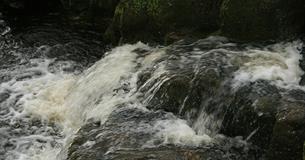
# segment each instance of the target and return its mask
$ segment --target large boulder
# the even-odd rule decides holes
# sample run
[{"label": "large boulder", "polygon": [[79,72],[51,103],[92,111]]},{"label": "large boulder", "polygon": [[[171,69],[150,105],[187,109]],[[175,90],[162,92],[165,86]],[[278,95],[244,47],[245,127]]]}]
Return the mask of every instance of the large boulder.
[{"label": "large boulder", "polygon": [[[231,101],[232,97],[229,87],[230,83],[224,84],[231,81],[233,73],[238,70],[238,66],[234,65],[228,65],[231,59],[230,53],[226,53],[226,49],[238,49],[233,46],[223,46],[223,44],[227,42],[225,38],[215,37],[209,38],[197,41],[185,40],[177,42],[168,47],[166,51],[168,56],[166,60],[166,76],[171,78],[163,83],[162,84],[155,93],[153,98],[150,99],[148,108],[153,109],[162,109],[176,114],[187,115],[190,121],[194,121],[203,108],[206,112],[211,112],[215,110],[216,106],[213,106],[218,102]],[[142,88],[144,93],[145,92],[150,89],[155,84],[146,84],[146,87]],[[184,58],[196,53],[200,55],[194,57]],[[143,77],[138,79],[143,81]]]},{"label": "large boulder", "polygon": [[301,98],[299,98],[292,93],[288,96],[283,98],[280,103],[281,103],[278,110],[276,117],[276,121],[273,127],[272,137],[268,151],[268,158],[270,159],[289,160],[302,159],[302,152],[303,146],[302,142],[304,141],[305,137],[305,106],[304,99],[305,95],[303,91],[296,93]]},{"label": "large boulder", "polygon": [[250,142],[259,146],[266,151],[266,154],[269,159],[288,160],[300,159],[302,156],[302,149],[303,145],[302,143],[305,139],[305,103],[302,99],[304,98],[304,92],[298,90],[288,91],[283,95],[281,95],[279,90],[274,86],[262,81],[260,81],[241,88],[236,94],[235,99],[229,106],[223,122],[221,132],[229,136],[242,136]]},{"label": "large boulder", "polygon": [[[297,49],[294,43],[271,45],[267,47],[234,44],[223,37],[211,37],[197,41],[180,41],[160,50],[153,51],[142,49],[133,50],[141,57],[146,60],[153,58],[156,62],[151,65],[146,66],[144,70],[137,72],[138,78],[137,86],[138,90],[136,103],[121,104],[115,111],[111,113],[107,121],[103,124],[91,122],[81,128],[69,149],[69,159],[96,159],[100,158],[109,159],[178,159],[182,157],[188,159],[263,159],[294,160],[302,157],[305,134],[305,93],[298,84],[291,84],[283,86],[286,71],[297,72],[298,68],[291,69],[285,58],[290,54],[296,55]],[[184,134],[186,128],[191,129],[191,135],[187,135],[187,141],[179,141],[180,143],[164,143],[164,136],[167,142],[177,142],[177,138],[184,137],[176,134]],[[170,131],[170,135],[157,136],[160,130],[155,126],[161,121],[168,121],[160,128]],[[205,134],[212,138],[211,143],[203,143],[196,139]],[[277,68],[277,71],[261,76],[260,73],[271,68]],[[176,125],[180,118],[185,119],[183,127]],[[194,146],[188,144],[193,137],[198,143]],[[237,139],[241,140],[237,144],[233,141]],[[250,78],[259,76],[256,80]],[[271,79],[267,78],[272,73]],[[133,105],[146,107],[134,107]],[[232,155],[229,158],[225,155]],[[255,69],[260,69],[258,73]]]},{"label": "large boulder", "polygon": [[[81,128],[69,148],[68,160],[98,160],[102,159],[107,160],[139,160],[143,159],[160,160],[173,160],[182,159],[205,160],[213,159],[214,160],[223,160],[227,159],[238,160],[252,160],[256,159],[254,154],[247,149],[245,149],[247,146],[233,139],[219,139],[219,142],[206,146],[202,145],[196,146],[178,145],[167,143],[167,145],[161,137],[156,137],[159,131],[155,126],[155,124],[161,121],[168,121],[174,124],[177,119],[171,114],[161,111],[153,112],[144,110],[137,108],[122,108],[113,112],[107,121],[102,125],[98,122],[90,122]],[[168,142],[173,141],[172,137],[168,137]],[[224,144],[225,140],[230,146]],[[182,130],[176,130],[180,132],[185,132]],[[163,127],[171,127],[170,125]],[[193,137],[186,137],[189,139]]]},{"label": "large boulder", "polygon": [[215,31],[219,28],[219,11],[222,0],[124,0],[119,3],[116,9],[112,24],[106,33],[107,38],[115,42],[122,38],[121,40],[130,42],[131,41],[151,41],[164,42],[166,37],[167,41],[175,40],[187,34],[197,36],[199,37]]},{"label": "large boulder", "polygon": [[260,40],[281,39],[290,38],[299,35],[300,33],[304,33],[305,19],[304,21],[305,9],[305,0],[242,0],[244,1],[236,0],[224,0],[221,8],[222,30],[222,34],[226,36],[240,40],[252,41],[253,40]]},{"label": "large boulder", "polygon": [[[188,120],[198,133],[205,133],[214,136],[219,133],[232,137],[240,136],[248,142],[260,147],[268,158],[288,160],[299,159],[302,155],[302,143],[305,139],[305,116],[304,111],[305,107],[304,96],[304,91],[300,90],[296,90],[284,89],[266,80],[259,79],[245,84],[240,87],[232,88],[232,83],[238,80],[231,77],[245,64],[252,64],[251,56],[247,58],[247,54],[242,54],[248,50],[241,45],[233,45],[220,39],[213,41],[213,39],[205,39],[193,43],[185,41],[181,41],[174,44],[167,48],[168,59],[166,61],[166,72],[160,79],[164,79],[163,76],[170,77],[155,90],[153,90],[154,96],[148,100],[148,108],[154,110],[164,110],[175,114]],[[140,74],[139,80],[144,81],[137,84],[146,84],[146,87],[141,87],[144,93],[150,91],[156,83],[145,83],[151,74],[146,73]],[[196,53],[200,54],[200,59],[185,58]],[[264,48],[257,47],[256,50],[264,50]],[[255,65],[260,65],[257,61]],[[278,65],[272,61],[273,65]],[[279,50],[276,52],[283,52]],[[262,57],[266,59],[269,57]]]},{"label": "large boulder", "polygon": [[275,121],[275,113],[277,109],[278,103],[281,97],[278,90],[275,86],[270,85],[265,81],[258,81],[245,86],[241,88],[235,93],[234,92],[233,100],[226,104],[226,112],[221,128],[220,132],[226,135],[234,137],[235,136],[241,136],[248,141],[253,143],[259,146],[263,149],[267,149],[269,147],[270,141],[272,137],[272,129],[274,125]]}]

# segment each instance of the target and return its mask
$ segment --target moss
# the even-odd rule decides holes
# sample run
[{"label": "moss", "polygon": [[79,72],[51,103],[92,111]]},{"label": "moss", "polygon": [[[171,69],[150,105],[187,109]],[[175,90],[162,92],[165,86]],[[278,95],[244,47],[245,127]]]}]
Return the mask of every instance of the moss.
[{"label": "moss", "polygon": [[151,1],[146,1],[148,2],[147,9],[148,13],[149,13],[153,16],[157,16],[161,14],[160,5],[160,3],[161,5],[160,0],[149,0]]}]

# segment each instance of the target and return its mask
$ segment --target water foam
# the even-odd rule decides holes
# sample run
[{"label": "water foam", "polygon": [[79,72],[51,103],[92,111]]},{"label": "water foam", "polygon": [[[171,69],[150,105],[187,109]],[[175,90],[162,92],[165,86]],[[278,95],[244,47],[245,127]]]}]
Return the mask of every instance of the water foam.
[{"label": "water foam", "polygon": [[[145,107],[145,106],[159,89],[170,77],[163,76],[167,73],[165,65],[162,61],[157,63],[165,53],[161,48],[141,56],[133,50],[140,48],[146,50],[154,50],[141,42],[134,45],[126,45],[115,48],[99,61],[82,74],[78,75],[64,73],[61,68],[54,72],[50,72],[49,67],[53,60],[51,59],[31,59],[32,67],[22,69],[22,67],[16,69],[18,75],[10,81],[1,84],[1,91],[9,90],[11,92],[10,97],[5,103],[13,103],[17,100],[16,105],[22,108],[11,108],[9,112],[5,118],[13,120],[19,118],[26,119],[29,115],[56,124],[62,129],[58,135],[54,136],[50,135],[48,130],[41,132],[35,136],[24,136],[18,138],[19,144],[28,143],[34,143],[26,148],[15,149],[12,154],[18,156],[12,156],[12,159],[26,160],[30,159],[39,160],[45,160],[47,156],[49,160],[54,160],[59,158],[67,148],[71,139],[77,130],[90,119],[97,119],[102,123],[106,121],[110,113],[120,105]],[[299,83],[300,77],[303,73],[298,65],[301,58],[298,48],[302,45],[299,41],[291,43],[275,45],[264,50],[252,49],[248,50],[241,56],[244,61],[241,64],[241,68],[234,74],[234,87],[239,87],[240,85],[260,79],[270,80],[280,86],[295,85]],[[211,142],[211,138],[206,135],[208,131],[197,133],[185,121],[178,118],[170,120],[160,120],[153,127],[157,131],[156,137],[163,139],[165,144],[173,144],[198,146],[203,143],[207,143]],[[142,89],[137,87],[138,74],[148,68],[153,68],[154,72],[142,87],[149,86],[150,83],[155,84],[143,95],[138,92]],[[203,123],[213,123],[214,118],[209,118],[207,114],[205,119],[199,120]],[[32,75],[37,72],[38,74],[30,78],[26,78],[28,73]],[[139,95],[145,96],[141,102]],[[203,126],[202,123],[194,128],[199,128]],[[46,141],[46,143],[40,143],[39,141]]]},{"label": "water foam", "polygon": [[[10,72],[14,77],[9,81],[0,84],[1,88],[0,93],[9,93],[9,97],[3,102],[1,104],[2,109],[6,108],[10,111],[3,115],[1,115],[1,121],[7,122],[7,120],[10,127],[7,134],[9,143],[14,144],[16,149],[7,152],[6,157],[7,160],[13,160],[17,159],[22,160],[27,160],[32,159],[34,160],[47,159],[43,157],[46,152],[50,152],[50,157],[59,151],[59,147],[62,139],[59,134],[54,134],[56,129],[49,126],[49,122],[43,122],[43,120],[35,120],[35,117],[41,117],[47,114],[41,114],[42,111],[47,113],[54,109],[52,104],[44,104],[47,109],[36,108],[29,104],[31,102],[36,100],[45,89],[51,87],[55,84],[69,78],[71,75],[59,71],[55,73],[48,72],[48,68],[54,60],[50,59],[42,59],[38,58],[29,60],[29,64],[19,66]],[[61,96],[52,94],[54,100],[57,97]],[[39,112],[39,116],[35,115]],[[20,132],[20,135],[16,134]]]},{"label": "water foam", "polygon": [[162,143],[167,144],[189,145],[191,146],[199,146],[203,144],[204,143],[209,143],[213,140],[208,135],[204,134],[199,135],[189,126],[185,120],[177,119],[173,120],[163,120],[157,121],[157,122],[154,127],[154,129],[158,131],[156,136],[165,141]]},{"label": "water foam", "polygon": [[[51,76],[44,79],[31,80],[33,86],[29,87],[34,89],[27,92],[36,94],[24,97],[22,99],[26,112],[44,119],[54,122],[63,128],[63,134],[65,138],[61,140],[61,147],[67,147],[71,139],[77,130],[89,120],[92,119],[98,120],[102,123],[106,121],[110,113],[120,105],[124,105],[132,107],[136,106],[145,108],[145,105],[158,89],[168,78],[163,75],[168,71],[165,70],[164,63],[156,63],[165,53],[162,49],[150,52],[149,54],[142,56],[133,51],[138,48],[146,50],[151,50],[151,48],[141,43],[133,45],[125,45],[114,49],[110,52],[102,59],[87,70],[82,74],[78,76],[68,75],[57,75],[57,78]],[[202,143],[210,141],[209,137],[204,135],[198,136],[192,128],[188,126],[186,122],[180,119],[168,121],[161,121],[156,124],[154,129],[158,131],[156,136],[164,140],[165,143],[182,144],[193,145],[197,146]],[[142,102],[138,97],[143,94],[137,91],[142,90],[137,88],[138,74],[150,67],[156,68],[151,77],[142,87],[147,84],[156,82],[156,80],[163,76],[164,80],[157,83],[148,92],[144,94],[144,99]],[[35,156],[40,158],[46,155],[58,153],[59,148],[50,148],[39,151]],[[45,84],[41,88],[39,84],[51,79],[55,79]]]},{"label": "water foam", "polygon": [[50,74],[38,79],[31,79],[29,84],[18,84],[31,95],[22,96],[21,101],[24,105],[26,111],[35,115],[37,115],[44,119],[56,121],[68,130],[76,130],[88,120],[92,118],[96,118],[104,122],[113,109],[118,105],[128,101],[128,95],[121,91],[121,87],[124,86],[130,88],[136,89],[136,80],[134,74],[136,72],[137,62],[136,63],[137,54],[131,51],[137,48],[148,47],[141,43],[134,45],[127,45],[120,47],[118,47],[109,53],[101,60],[87,70],[82,74],[78,76],[68,75],[56,75]]},{"label": "water foam", "polygon": [[128,83],[129,88],[135,88],[136,81],[132,81],[132,75],[135,71],[137,54],[131,51],[140,47],[147,47],[143,44],[139,43],[135,45],[126,45],[115,49],[94,65],[82,74],[78,76],[58,73],[55,74],[47,72],[48,63],[38,67],[46,72],[43,77],[31,79],[27,81],[22,81],[14,84],[13,87],[24,94],[18,103],[24,107],[23,114],[35,116],[47,121],[52,122],[60,126],[63,130],[62,134],[63,138],[59,141],[60,145],[56,147],[49,147],[50,145],[43,146],[43,149],[39,149],[40,147],[33,145],[28,149],[26,154],[20,154],[20,159],[45,159],[46,155],[52,160],[58,159],[62,151],[66,147],[76,131],[88,120],[92,118],[101,120],[103,122],[107,119],[108,115],[120,104],[125,103],[128,99],[128,95],[121,92],[120,87]]},{"label": "water foam", "polygon": [[274,84],[280,87],[287,88],[295,87],[299,87],[299,83],[303,74],[304,74],[302,70],[299,66],[299,63],[303,56],[300,54],[301,50],[303,44],[299,41],[295,41],[290,43],[282,43],[269,46],[264,49],[260,50],[256,49],[250,49],[246,51],[242,54],[242,65],[239,70],[235,73],[233,83],[234,81],[233,88],[241,86],[249,82],[253,82],[260,79],[270,81]]}]

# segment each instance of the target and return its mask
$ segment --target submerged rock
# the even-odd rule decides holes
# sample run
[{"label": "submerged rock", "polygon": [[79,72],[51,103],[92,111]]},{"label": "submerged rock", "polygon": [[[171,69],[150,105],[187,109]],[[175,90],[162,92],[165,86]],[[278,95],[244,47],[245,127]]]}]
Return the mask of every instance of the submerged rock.
[{"label": "submerged rock", "polygon": [[259,40],[282,39],[291,38],[300,34],[304,33],[305,19],[304,21],[305,9],[305,2],[302,0],[289,0],[291,1],[283,0],[247,0],[243,1],[237,0],[224,0],[221,8],[222,26],[221,28],[223,35],[240,40],[244,40],[248,41],[255,40]]}]

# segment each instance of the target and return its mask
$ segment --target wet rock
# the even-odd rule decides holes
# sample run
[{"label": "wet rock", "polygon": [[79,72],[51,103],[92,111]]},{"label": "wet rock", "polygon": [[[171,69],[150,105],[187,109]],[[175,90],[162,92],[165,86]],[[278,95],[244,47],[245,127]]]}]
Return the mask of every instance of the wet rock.
[{"label": "wet rock", "polygon": [[82,127],[82,129],[78,133],[71,146],[69,149],[68,159],[98,159],[102,157],[107,156],[107,152],[114,152],[118,149],[122,148],[141,148],[144,144],[148,142],[152,136],[153,132],[152,132],[153,125],[156,120],[165,116],[164,112],[151,113],[135,109],[130,109],[128,110],[123,110],[112,113],[107,121],[104,125],[100,126],[99,122],[90,123]]},{"label": "wet rock", "polygon": [[269,143],[272,136],[272,129],[275,122],[275,116],[279,102],[281,97],[277,88],[271,85],[264,81],[255,82],[241,88],[235,93],[234,98],[230,103],[226,104],[226,113],[223,120],[221,132],[222,133],[229,136],[241,136],[245,139],[256,144],[265,149],[269,146],[268,141]]},{"label": "wet rock", "polygon": [[245,153],[241,154],[239,152],[244,152],[243,149],[240,150],[232,146],[228,148],[224,149],[221,145],[217,146],[218,145],[196,147],[180,145],[162,144],[163,140],[156,137],[155,138],[156,130],[154,130],[154,125],[158,120],[175,119],[173,115],[162,111],[152,112],[134,108],[127,108],[118,110],[111,114],[109,118],[105,124],[101,125],[97,122],[91,122],[81,128],[69,149],[68,160],[72,160],[76,159],[81,160],[87,160],[85,159],[96,160],[101,159],[110,160],[114,159],[119,160],[138,160],[142,159],[161,160],[191,159],[198,160],[209,160],[207,159],[223,160],[229,158],[233,160],[248,160],[255,159],[255,155],[249,155]]},{"label": "wet rock", "polygon": [[289,160],[300,159],[302,156],[303,142],[305,138],[305,121],[304,123],[305,117],[305,102],[299,102],[289,99],[284,101],[279,111],[276,116],[276,121],[273,130],[272,139],[268,151],[268,158],[273,159],[285,160]]},{"label": "wet rock", "polygon": [[115,14],[113,20],[113,22],[108,29],[106,33],[106,38],[116,42],[121,38],[121,42],[147,41],[150,42],[155,41],[160,42],[164,42],[164,37],[171,37],[166,35],[181,35],[181,37],[190,36],[201,37],[217,30],[219,25],[219,11],[222,0],[150,0],[126,0],[120,2],[116,8]]},{"label": "wet rock", "polygon": [[111,153],[110,157],[112,158],[110,159],[125,160],[140,160],[144,159],[155,160],[181,160],[179,159],[185,160],[183,159],[190,160],[210,160],[208,159],[219,160],[229,159],[236,160],[241,160],[245,159],[249,160],[256,159],[253,157],[245,157],[232,155],[228,156],[223,156],[224,152],[216,149],[214,148],[189,148],[185,147],[169,146],[165,146],[167,147],[150,148],[139,150],[129,149],[131,150],[120,150],[116,152],[118,153]]},{"label": "wet rock", "polygon": [[[305,71],[305,57],[304,59],[305,55],[305,45],[304,45],[301,50],[301,55],[304,57],[300,60],[300,64],[299,65],[302,70]],[[304,87],[305,83],[305,75],[303,75],[301,81],[300,80],[300,85],[303,85]],[[303,37],[302,40],[303,44],[305,41],[305,37]]]},{"label": "wet rock", "polygon": [[240,40],[250,41],[253,40],[260,40],[281,39],[290,38],[296,36],[304,32],[304,28],[305,22],[304,18],[305,12],[305,2],[302,0],[293,0],[289,1],[283,0],[247,0],[243,1],[235,0],[224,0],[221,9],[222,25],[221,29],[223,35]]},{"label": "wet rock", "polygon": [[10,97],[10,93],[7,91],[3,92],[0,92],[0,104]]},{"label": "wet rock", "polygon": [[157,92],[153,99],[150,102],[150,107],[147,108],[152,108],[158,110],[158,109],[162,109],[169,112],[175,113],[179,113],[179,107],[176,106],[182,106],[184,102],[184,100],[187,96],[189,88],[189,84],[191,80],[187,77],[181,77],[177,76],[166,82],[165,82]]},{"label": "wet rock", "polygon": [[[186,119],[198,133],[205,133],[211,136],[214,136],[219,133],[232,137],[241,136],[243,140],[255,145],[264,150],[264,155],[271,159],[299,159],[301,156],[305,132],[304,102],[305,93],[303,90],[291,89],[284,89],[273,84],[265,80],[259,80],[247,83],[237,88],[232,87],[233,80],[232,75],[240,68],[240,63],[235,61],[240,58],[245,61],[242,56],[238,58],[238,51],[244,51],[243,46],[228,46],[219,50],[216,48],[220,46],[225,47],[220,43],[227,43],[224,41],[216,41],[212,42],[203,40],[196,42],[191,42],[181,41],[174,44],[169,47],[166,51],[168,55],[165,69],[168,71],[152,84],[141,82],[140,85],[145,84],[147,88],[142,87],[144,93],[149,91],[158,82],[164,80],[164,77],[170,77],[151,93],[155,96],[149,98],[148,104],[148,108],[152,110],[164,110]],[[154,74],[145,72],[144,77],[140,78],[140,81],[146,81]],[[194,56],[197,51],[200,58],[184,58],[188,55]],[[231,60],[231,51],[234,51],[235,60]]]},{"label": "wet rock", "polygon": [[280,90],[273,86],[265,82],[256,82],[248,86],[243,87],[236,93],[235,98],[227,109],[226,114],[223,121],[221,133],[230,136],[243,136],[248,141],[259,146],[266,151],[267,157],[270,159],[279,159],[288,160],[299,159],[302,154],[302,142],[305,138],[305,129],[304,125],[305,121],[305,113],[304,115],[305,104],[303,100],[304,92],[301,91],[294,93],[286,91],[286,94],[282,95]]},{"label": "wet rock", "polygon": [[[215,103],[215,101],[219,101],[219,97],[222,97],[229,91],[224,84],[227,81],[232,78],[230,75],[239,68],[227,64],[230,60],[228,55],[221,50],[217,50],[218,45],[223,43],[221,40],[216,43],[211,43],[208,41],[203,40],[196,42],[181,41],[173,44],[167,50],[168,55],[170,55],[167,60],[166,70],[168,71],[166,77],[171,77],[162,84],[155,93],[153,98],[149,102],[148,108],[153,109],[161,109],[185,116],[187,116],[190,121],[194,121],[203,108],[207,110],[214,110],[211,108],[204,108],[210,104]],[[190,55],[194,55],[197,51],[198,56],[193,58],[185,58]],[[212,48],[216,48],[214,51],[210,51],[209,54],[203,54]],[[150,85],[146,83],[148,89],[152,87],[154,83]],[[235,47],[227,47],[232,49]],[[144,88],[143,92],[147,91]]]}]

